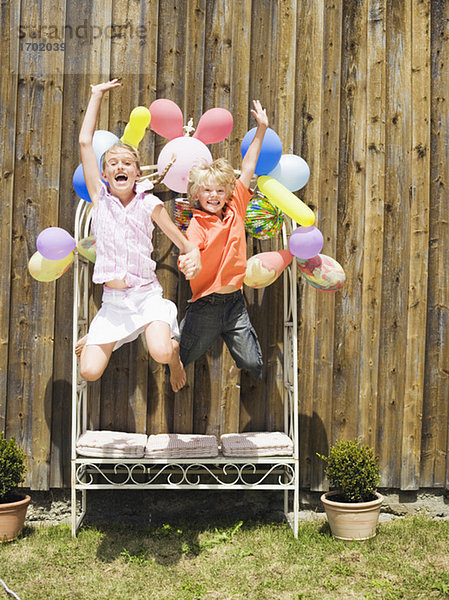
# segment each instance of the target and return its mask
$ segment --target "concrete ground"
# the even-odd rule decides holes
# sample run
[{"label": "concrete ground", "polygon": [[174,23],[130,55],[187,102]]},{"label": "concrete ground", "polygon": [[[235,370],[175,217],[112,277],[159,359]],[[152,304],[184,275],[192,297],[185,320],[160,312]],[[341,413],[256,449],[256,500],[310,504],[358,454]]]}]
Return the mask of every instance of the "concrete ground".
[{"label": "concrete ground", "polygon": [[[243,491],[226,489],[222,491],[120,490],[90,490],[87,494],[87,513],[85,522],[89,524],[97,524],[109,522],[144,525],[192,521],[203,521],[213,525],[215,521],[227,518],[246,520],[283,520],[283,493],[267,491]],[[379,490],[385,497],[380,520],[385,521],[400,517],[419,514],[425,514],[437,519],[449,519],[449,494],[441,490],[421,490],[417,492],[400,492],[392,490]],[[53,490],[46,492],[28,491],[32,499],[27,515],[27,523],[53,524],[71,522],[70,490]],[[301,494],[299,519],[304,520],[324,517],[323,507],[320,501],[320,493],[306,491]]]}]

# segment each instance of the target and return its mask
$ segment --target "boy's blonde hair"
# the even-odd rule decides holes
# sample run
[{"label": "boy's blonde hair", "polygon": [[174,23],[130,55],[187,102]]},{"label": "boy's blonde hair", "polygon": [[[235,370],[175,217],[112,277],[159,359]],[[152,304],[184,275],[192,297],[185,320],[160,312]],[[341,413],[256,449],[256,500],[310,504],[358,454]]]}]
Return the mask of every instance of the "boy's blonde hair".
[{"label": "boy's blonde hair", "polygon": [[197,166],[193,167],[190,171],[187,187],[188,200],[193,207],[199,208],[199,204],[194,198],[198,193],[200,188],[208,184],[214,183],[225,187],[227,194],[227,200],[232,195],[236,182],[233,168],[231,164],[223,158],[219,158],[209,164]]},{"label": "boy's blonde hair", "polygon": [[119,140],[114,145],[104,152],[101,162],[102,168],[104,168],[104,165],[107,160],[107,155],[112,151],[119,149],[124,149],[130,152],[133,156],[135,160],[136,166],[140,173],[140,156],[138,150],[134,147]]}]

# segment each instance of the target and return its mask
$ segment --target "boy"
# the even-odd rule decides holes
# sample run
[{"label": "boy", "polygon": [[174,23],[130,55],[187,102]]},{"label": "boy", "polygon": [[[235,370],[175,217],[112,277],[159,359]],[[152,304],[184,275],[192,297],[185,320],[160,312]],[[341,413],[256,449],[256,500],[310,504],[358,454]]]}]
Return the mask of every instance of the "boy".
[{"label": "boy", "polygon": [[232,166],[221,158],[208,165],[193,168],[190,173],[187,192],[190,203],[194,206],[193,215],[186,234],[190,242],[199,247],[202,266],[200,274],[190,280],[192,297],[181,325],[180,358],[184,366],[194,361],[207,351],[220,335],[224,340],[239,369],[248,369],[256,379],[262,378],[262,355],[256,333],[250,322],[241,291],[246,269],[246,242],[244,222],[248,204],[252,196],[249,186],[254,173],[265,133],[268,127],[268,118],[259,101],[254,101],[252,113],[257,123],[256,133],[242,161],[240,177],[236,182]]}]

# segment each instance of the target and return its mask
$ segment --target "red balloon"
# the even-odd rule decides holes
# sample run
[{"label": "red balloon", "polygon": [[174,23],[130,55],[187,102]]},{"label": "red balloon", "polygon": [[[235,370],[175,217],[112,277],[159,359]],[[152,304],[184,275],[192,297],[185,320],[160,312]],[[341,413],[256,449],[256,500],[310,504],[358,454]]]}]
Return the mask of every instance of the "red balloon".
[{"label": "red balloon", "polygon": [[168,99],[157,99],[150,105],[149,109],[151,116],[151,121],[150,125],[151,129],[160,135],[170,140],[183,135],[183,115],[181,110],[176,103]]},{"label": "red balloon", "polygon": [[231,133],[233,126],[233,118],[231,114],[228,110],[221,108],[214,108],[205,112],[200,119],[196,130],[192,136],[207,144],[216,143],[222,141]]}]

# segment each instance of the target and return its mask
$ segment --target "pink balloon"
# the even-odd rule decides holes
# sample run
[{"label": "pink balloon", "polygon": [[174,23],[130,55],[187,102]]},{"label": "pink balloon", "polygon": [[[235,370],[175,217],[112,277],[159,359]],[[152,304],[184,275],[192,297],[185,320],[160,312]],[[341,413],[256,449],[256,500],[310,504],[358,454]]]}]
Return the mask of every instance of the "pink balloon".
[{"label": "pink balloon", "polygon": [[214,108],[205,112],[201,117],[193,137],[198,139],[207,144],[216,143],[222,141],[231,133],[233,126],[233,118],[231,114],[228,110],[221,108]]},{"label": "pink balloon", "polygon": [[45,258],[49,260],[61,260],[70,254],[74,249],[76,245],[74,238],[64,229],[57,227],[50,227],[43,230],[39,235],[36,242],[38,252]]},{"label": "pink balloon", "polygon": [[183,135],[183,115],[181,110],[176,103],[168,99],[157,99],[150,105],[149,109],[151,116],[151,121],[150,125],[151,129],[160,135],[170,140]]},{"label": "pink balloon", "polygon": [[300,226],[292,232],[289,239],[289,251],[295,256],[301,259],[307,259],[312,258],[318,254],[321,250],[324,242],[322,233],[316,227],[312,226],[306,227]]},{"label": "pink balloon", "polygon": [[179,137],[168,142],[159,155],[157,165],[160,175],[175,156],[177,158],[162,181],[168,188],[179,193],[186,193],[189,173],[192,167],[202,164],[210,164],[212,161],[212,155],[204,143],[199,140],[188,137]]}]

